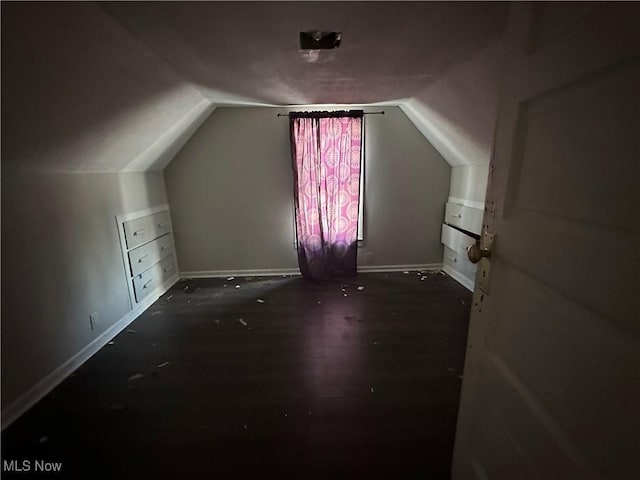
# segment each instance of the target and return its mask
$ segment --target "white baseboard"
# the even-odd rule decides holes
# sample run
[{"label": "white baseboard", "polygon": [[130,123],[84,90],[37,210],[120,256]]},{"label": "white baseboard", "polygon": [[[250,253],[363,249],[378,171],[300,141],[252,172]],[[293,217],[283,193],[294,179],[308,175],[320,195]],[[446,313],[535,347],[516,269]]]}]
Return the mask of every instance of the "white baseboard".
[{"label": "white baseboard", "polygon": [[[276,269],[224,270],[194,271],[181,271],[179,275],[181,279],[194,278],[218,278],[232,276],[242,277],[247,276],[273,276],[290,275],[297,276],[301,275],[299,269],[294,269],[278,268]],[[432,264],[387,265],[377,266],[358,266],[357,271],[361,273],[411,271],[427,271],[440,270],[442,266],[441,262]]]},{"label": "white baseboard", "polygon": [[242,277],[249,276],[271,276],[294,275],[300,275],[299,269],[283,268],[277,268],[275,269],[261,269],[231,270],[218,270],[196,271],[183,271],[179,272],[179,276],[181,279],[194,278],[218,278],[232,276]]},{"label": "white baseboard", "polygon": [[416,264],[394,265],[363,265],[357,267],[358,272],[364,273],[387,272],[417,271],[439,271],[442,267],[442,263],[433,263],[429,264]]},{"label": "white baseboard", "polygon": [[474,291],[474,279],[469,279],[471,278],[466,277],[459,272],[453,269],[447,265],[443,265],[442,270],[450,276],[459,283],[465,287],[472,292]]},{"label": "white baseboard", "polygon": [[179,280],[174,276],[149,295],[138,305],[72,357],[43,378],[26,392],[8,406],[2,410],[1,415],[2,431],[6,428],[51,391],[59,384],[135,320],[172,286]]}]

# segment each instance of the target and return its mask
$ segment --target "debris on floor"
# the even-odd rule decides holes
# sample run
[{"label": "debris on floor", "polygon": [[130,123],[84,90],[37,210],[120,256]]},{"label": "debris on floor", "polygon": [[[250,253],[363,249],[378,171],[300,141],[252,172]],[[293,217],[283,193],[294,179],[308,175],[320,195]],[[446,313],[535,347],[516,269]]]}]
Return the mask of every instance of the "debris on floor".
[{"label": "debris on floor", "polygon": [[168,365],[169,365],[170,362],[166,361],[156,366],[158,368],[162,368]]},{"label": "debris on floor", "polygon": [[410,273],[409,271],[403,271],[402,273],[406,275]]},{"label": "debris on floor", "polygon": [[223,287],[226,288],[227,286],[227,284],[224,284]]},{"label": "debris on floor", "polygon": [[358,286],[357,289],[359,291],[363,291],[365,287],[363,286]]},{"label": "debris on floor", "polygon": [[161,310],[156,310],[158,311],[155,311],[150,315],[154,316],[159,315],[163,313]]},{"label": "debris on floor", "polygon": [[428,277],[424,276],[423,276],[419,279],[422,281],[423,281]]},{"label": "debris on floor", "polygon": [[116,343],[114,341],[110,341],[106,344],[109,345],[113,345]]},{"label": "debris on floor", "polygon": [[166,296],[166,300],[167,302],[171,300],[172,297],[173,299],[173,293],[171,296],[170,294],[167,298]]},{"label": "debris on floor", "polygon": [[140,379],[144,377],[144,375],[140,373],[138,373],[133,375],[128,378],[128,381],[134,381]]},{"label": "debris on floor", "polygon": [[231,276],[226,278],[228,279],[226,280],[230,281],[234,280],[235,277]]},{"label": "debris on floor", "polygon": [[194,288],[188,285],[186,287],[185,285],[184,289],[183,289],[185,293],[192,293],[194,292]]},{"label": "debris on floor", "polygon": [[128,329],[127,328],[126,333],[134,334],[137,333],[136,330],[132,329]]},{"label": "debris on floor", "polygon": [[247,327],[248,325],[242,318],[238,318],[238,320],[237,321],[244,326]]},{"label": "debris on floor", "polygon": [[346,293],[344,293],[343,296],[346,297],[349,295]]},{"label": "debris on floor", "polygon": [[323,303],[321,301],[317,301],[317,304],[320,305]]},{"label": "debris on floor", "polygon": [[240,287],[240,285],[238,284],[234,286],[236,287],[234,288],[239,289]]},{"label": "debris on floor", "polygon": [[264,300],[259,298],[259,299],[256,300],[257,303],[263,304],[265,302]]},{"label": "debris on floor", "polygon": [[371,387],[370,391],[372,392],[370,393],[374,393],[374,387]]}]

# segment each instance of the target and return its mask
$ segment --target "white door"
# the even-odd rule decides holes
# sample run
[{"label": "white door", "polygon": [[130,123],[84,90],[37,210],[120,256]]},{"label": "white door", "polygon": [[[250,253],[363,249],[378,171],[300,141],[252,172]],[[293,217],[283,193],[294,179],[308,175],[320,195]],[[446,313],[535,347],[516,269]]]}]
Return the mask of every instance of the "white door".
[{"label": "white door", "polygon": [[639,342],[640,256],[640,72],[640,3],[565,3],[512,4],[506,38],[506,58],[483,228],[496,234],[491,257],[479,263],[472,310],[452,472],[453,479],[640,479],[640,346]]}]

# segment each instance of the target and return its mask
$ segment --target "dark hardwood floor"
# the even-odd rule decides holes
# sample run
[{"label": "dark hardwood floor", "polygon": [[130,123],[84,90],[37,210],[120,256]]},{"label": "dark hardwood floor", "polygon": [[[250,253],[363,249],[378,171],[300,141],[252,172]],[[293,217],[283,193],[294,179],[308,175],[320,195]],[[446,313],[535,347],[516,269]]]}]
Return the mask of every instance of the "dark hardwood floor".
[{"label": "dark hardwood floor", "polygon": [[447,275],[410,273],[359,274],[357,278],[318,286],[297,277],[263,277],[180,281],[129,327],[22,417],[2,433],[2,460],[31,461],[31,472],[11,474],[5,470],[2,478],[28,478],[33,475],[35,459],[62,463],[62,474],[41,474],[36,478],[110,479],[125,478],[226,479],[285,478],[354,479],[447,479],[449,474],[460,391],[471,294]]}]

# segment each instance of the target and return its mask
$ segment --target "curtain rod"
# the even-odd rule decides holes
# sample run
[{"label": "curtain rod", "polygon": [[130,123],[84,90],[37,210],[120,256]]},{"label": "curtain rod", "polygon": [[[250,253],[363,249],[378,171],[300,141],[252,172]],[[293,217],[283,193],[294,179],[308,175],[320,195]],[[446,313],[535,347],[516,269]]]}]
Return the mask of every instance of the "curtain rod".
[{"label": "curtain rod", "polygon": [[[363,115],[384,115],[385,113],[384,111],[381,111],[377,112],[363,112]],[[286,114],[277,113],[277,117],[287,117],[292,113],[304,113],[302,112],[290,112]]]}]

